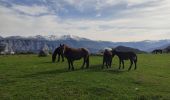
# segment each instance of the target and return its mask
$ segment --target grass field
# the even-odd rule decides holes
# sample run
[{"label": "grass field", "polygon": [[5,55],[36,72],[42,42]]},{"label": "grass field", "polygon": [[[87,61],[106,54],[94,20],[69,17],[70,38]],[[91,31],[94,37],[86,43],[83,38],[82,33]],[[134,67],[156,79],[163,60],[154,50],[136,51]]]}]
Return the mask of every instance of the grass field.
[{"label": "grass field", "polygon": [[124,70],[117,70],[118,66],[118,59],[116,56],[113,60],[112,68],[108,69],[101,69],[102,57],[90,57],[90,68],[85,70],[80,69],[83,60],[78,61],[74,63],[76,71],[67,71],[67,62],[51,63],[51,57],[40,57],[40,58],[35,55],[22,55],[4,56],[0,56],[0,100],[46,100],[54,100],[52,99],[58,100],[62,99],[63,100],[67,99],[70,100],[74,99],[87,100],[100,100],[98,99],[112,100],[170,100],[170,55],[166,54],[161,55],[143,54],[139,54],[138,57],[138,67],[136,71],[132,70],[128,72],[127,70],[129,66],[129,61],[126,61]]}]

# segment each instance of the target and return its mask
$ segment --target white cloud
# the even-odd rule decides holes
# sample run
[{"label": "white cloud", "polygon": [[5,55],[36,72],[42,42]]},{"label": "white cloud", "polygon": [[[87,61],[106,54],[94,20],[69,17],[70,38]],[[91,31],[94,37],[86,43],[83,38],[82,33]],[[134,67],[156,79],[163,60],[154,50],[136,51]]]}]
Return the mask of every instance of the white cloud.
[{"label": "white cloud", "polygon": [[24,13],[30,15],[36,16],[37,15],[50,13],[50,12],[47,7],[43,6],[34,5],[30,6],[18,5],[13,5],[12,8],[13,9],[22,13]]},{"label": "white cloud", "polygon": [[[71,34],[98,40],[119,41],[136,41],[150,39],[165,39],[170,38],[170,1],[166,0],[157,3],[153,6],[137,8],[126,9],[119,12],[115,17],[108,19],[63,19],[57,15],[51,14],[47,6],[41,6],[35,5],[31,6],[17,5],[12,5],[12,9],[4,6],[0,6],[0,35],[4,36],[15,35],[21,35],[25,36],[36,35],[40,34],[43,35],[56,35]],[[123,0],[119,1],[111,0],[107,0],[107,2],[103,2],[102,0],[93,0],[93,2],[98,2],[98,4],[92,2],[92,0],[67,0],[68,3],[72,5],[77,7],[82,12],[90,8],[85,8],[90,6],[95,8],[99,5],[98,10],[96,17],[102,16],[101,10],[108,5],[115,5],[122,2],[127,2],[131,6],[147,2],[146,0],[138,2],[135,0]],[[38,15],[43,13],[49,13],[42,16],[35,16],[33,15]],[[25,13],[27,14],[22,14],[18,13],[18,10]],[[76,5],[77,2],[80,2],[80,4]],[[64,9],[68,10],[70,9],[62,8]],[[88,5],[89,1],[91,4]],[[32,14],[33,16],[28,16]],[[113,14],[107,15],[109,16]]]}]

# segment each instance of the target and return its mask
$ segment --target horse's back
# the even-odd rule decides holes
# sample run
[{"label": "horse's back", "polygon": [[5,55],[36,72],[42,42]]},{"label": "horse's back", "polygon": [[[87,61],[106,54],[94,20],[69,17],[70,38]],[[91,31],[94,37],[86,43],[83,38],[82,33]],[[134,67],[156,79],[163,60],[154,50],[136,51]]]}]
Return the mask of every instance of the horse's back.
[{"label": "horse's back", "polygon": [[118,52],[117,54],[120,58],[125,60],[132,59],[136,59],[137,57],[136,53],[132,52]]},{"label": "horse's back", "polygon": [[74,48],[71,48],[67,49],[67,51],[65,53],[66,58],[76,60],[82,59],[80,58],[85,57],[89,56],[89,51],[85,48],[80,48],[76,49]]},{"label": "horse's back", "polygon": [[83,53],[87,55],[89,55],[89,50],[85,48],[80,48]]}]

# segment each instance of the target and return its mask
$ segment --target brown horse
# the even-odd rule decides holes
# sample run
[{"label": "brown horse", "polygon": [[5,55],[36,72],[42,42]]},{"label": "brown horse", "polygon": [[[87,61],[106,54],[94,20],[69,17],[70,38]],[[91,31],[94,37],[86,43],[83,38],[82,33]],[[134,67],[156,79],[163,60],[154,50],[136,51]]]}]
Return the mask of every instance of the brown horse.
[{"label": "brown horse", "polygon": [[121,67],[121,62],[123,65],[123,70],[124,68],[124,60],[130,60],[131,63],[129,69],[127,70],[130,70],[132,66],[133,63],[135,63],[135,68],[134,69],[138,68],[137,67],[136,65],[137,61],[137,55],[133,52],[121,52],[114,50],[112,50],[112,54],[114,58],[114,55],[117,55],[119,59],[119,70]]},{"label": "brown horse", "polygon": [[74,70],[73,62],[76,60],[78,60],[82,58],[83,58],[84,61],[82,67],[83,69],[85,64],[86,64],[86,68],[90,67],[89,66],[89,51],[88,50],[84,48],[80,48],[76,49],[77,48],[72,48],[64,44],[62,45],[60,45],[60,47],[62,51],[62,55],[64,55],[67,59],[69,67],[68,66],[69,71],[70,69]]},{"label": "brown horse", "polygon": [[108,65],[111,69],[112,61],[112,52],[106,49],[104,52],[103,57],[103,65],[102,67],[103,69],[105,64],[108,69]]},{"label": "brown horse", "polygon": [[62,57],[62,61],[64,61],[64,56],[60,54],[63,52],[61,51],[60,47],[57,47],[53,53],[52,56],[52,62],[54,63],[56,59],[57,54],[58,56],[58,63],[60,60],[60,55]]}]

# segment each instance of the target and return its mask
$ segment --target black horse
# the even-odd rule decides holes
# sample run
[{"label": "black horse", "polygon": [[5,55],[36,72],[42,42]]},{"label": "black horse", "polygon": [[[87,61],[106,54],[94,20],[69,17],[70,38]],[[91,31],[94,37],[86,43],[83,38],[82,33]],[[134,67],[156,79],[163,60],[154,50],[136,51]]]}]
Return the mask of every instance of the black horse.
[{"label": "black horse", "polygon": [[170,53],[170,47],[168,50],[167,48],[167,53]]},{"label": "black horse", "polygon": [[52,62],[54,63],[56,59],[57,54],[58,56],[58,63],[60,60],[60,55],[62,57],[62,61],[64,61],[64,56],[60,54],[62,54],[61,48],[59,47],[57,48],[56,48],[52,55]]},{"label": "black horse", "polygon": [[170,53],[170,48],[167,48],[165,49],[166,53]]},{"label": "black horse", "polygon": [[134,62],[135,66],[134,70],[136,70],[137,66],[137,55],[133,52],[122,52],[114,50],[112,50],[112,52],[113,58],[116,54],[118,56],[119,60],[119,70],[121,67],[121,62],[123,65],[123,70],[124,68],[124,60],[130,60],[131,63],[129,69],[127,70],[130,70]]},{"label": "black horse", "polygon": [[84,61],[83,62],[82,68],[84,68],[85,63],[86,64],[86,68],[90,67],[89,66],[89,51],[85,48],[76,48],[78,49],[70,47],[64,44],[62,45],[60,45],[60,47],[62,51],[62,55],[63,55],[67,58],[69,67],[68,69],[70,70],[70,69],[74,70],[73,62],[76,60],[78,60],[82,58],[83,58]]},{"label": "black horse", "polygon": [[112,61],[112,52],[106,49],[103,54],[103,65],[102,67],[103,69],[105,64],[107,68],[110,67],[111,69]]},{"label": "black horse", "polygon": [[160,54],[164,53],[162,52],[164,51],[160,49],[156,49],[151,52],[155,54],[161,53]]}]

